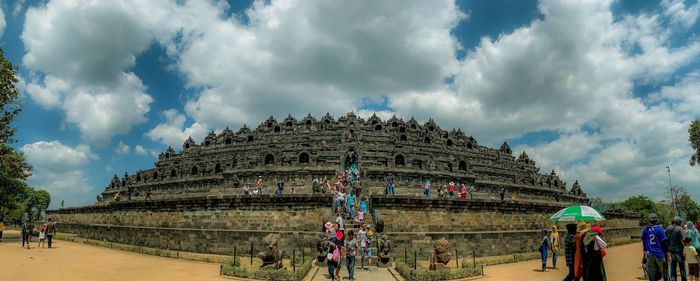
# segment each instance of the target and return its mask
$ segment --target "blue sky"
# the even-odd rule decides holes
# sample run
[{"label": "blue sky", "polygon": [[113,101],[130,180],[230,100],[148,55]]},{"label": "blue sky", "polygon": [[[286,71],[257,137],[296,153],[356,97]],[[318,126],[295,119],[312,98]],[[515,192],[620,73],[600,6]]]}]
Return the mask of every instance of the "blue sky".
[{"label": "blue sky", "polygon": [[328,111],[337,116],[353,110],[366,117],[375,112],[385,119],[392,115],[424,121],[432,117],[444,128],[459,127],[483,144],[496,147],[506,139],[518,154],[525,150],[544,171],[554,169],[570,183],[578,179],[588,194],[616,200],[639,194],[662,200],[667,179],[664,166],[671,165],[674,184],[682,185],[700,200],[700,172],[688,164],[687,124],[700,116],[700,45],[697,20],[700,8],[696,1],[590,1],[583,3],[556,1],[403,1],[361,2],[269,1],[162,1],[158,3],[123,1],[53,0],[49,1],[7,1],[0,3],[5,24],[0,24],[0,45],[8,59],[20,68],[23,112],[17,123],[17,148],[25,153],[36,170],[29,183],[52,192],[54,208],[64,199],[67,206],[91,204],[113,175],[152,167],[158,153],[170,145],[178,149],[189,134],[199,142],[208,131],[256,125],[271,114],[280,119],[290,113],[299,119],[308,112],[318,116]]}]

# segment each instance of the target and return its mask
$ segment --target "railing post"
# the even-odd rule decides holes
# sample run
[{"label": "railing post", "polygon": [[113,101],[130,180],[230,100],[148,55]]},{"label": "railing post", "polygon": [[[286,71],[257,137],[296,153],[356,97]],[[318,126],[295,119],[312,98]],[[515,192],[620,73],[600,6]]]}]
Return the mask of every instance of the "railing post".
[{"label": "railing post", "polygon": [[414,270],[417,269],[417,251],[414,250]]},{"label": "railing post", "polygon": [[253,247],[253,243],[251,240],[250,256],[250,265],[254,264],[253,263],[253,252],[254,248]]},{"label": "railing post", "polygon": [[408,264],[407,263],[407,248],[404,248],[404,263]]},{"label": "railing post", "polygon": [[292,257],[291,261],[293,268],[294,273],[296,271],[295,260],[296,249],[293,249]]},{"label": "railing post", "polygon": [[236,262],[237,250],[237,246],[234,246],[233,264],[233,266],[236,266]]},{"label": "railing post", "polygon": [[459,257],[458,252],[456,246],[455,249],[455,254],[456,268],[459,269]]},{"label": "railing post", "polygon": [[476,267],[475,256],[475,250],[472,250],[473,263],[473,267]]}]

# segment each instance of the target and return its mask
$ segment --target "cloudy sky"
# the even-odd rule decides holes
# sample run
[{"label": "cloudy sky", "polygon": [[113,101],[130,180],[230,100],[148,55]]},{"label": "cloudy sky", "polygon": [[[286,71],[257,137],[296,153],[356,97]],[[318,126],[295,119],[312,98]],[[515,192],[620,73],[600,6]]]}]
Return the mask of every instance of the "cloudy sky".
[{"label": "cloudy sky", "polygon": [[662,200],[669,180],[665,167],[671,165],[673,184],[683,186],[700,200],[700,169],[688,165],[690,150],[686,135],[689,121],[700,116],[700,4],[693,0],[635,1],[415,1],[395,0],[373,1],[182,1],[13,0],[0,2],[0,45],[8,58],[20,68],[23,112],[18,122],[17,148],[24,152],[36,171],[29,183],[52,192],[54,208],[64,199],[67,206],[90,204],[113,175],[152,167],[158,153],[170,145],[178,149],[190,134],[198,142],[210,130],[259,124],[267,116],[302,118],[307,112],[319,116],[328,112],[337,116],[352,110],[366,116],[375,112],[385,118],[392,115],[424,121],[432,117],[444,128],[458,127],[492,148],[507,140],[518,154],[525,150],[544,171],[554,169],[570,183],[578,179],[588,194],[615,200],[638,194]]}]

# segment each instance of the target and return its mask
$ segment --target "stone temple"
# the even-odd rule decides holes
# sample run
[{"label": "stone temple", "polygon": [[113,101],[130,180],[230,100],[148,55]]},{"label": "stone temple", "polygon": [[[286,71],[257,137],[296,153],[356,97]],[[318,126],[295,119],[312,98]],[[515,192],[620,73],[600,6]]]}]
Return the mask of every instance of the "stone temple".
[{"label": "stone temple", "polygon": [[[416,252],[423,258],[428,259],[436,241],[446,237],[458,252],[479,256],[534,252],[539,246],[541,229],[553,226],[548,218],[558,210],[572,204],[584,204],[589,201],[578,182],[569,185],[554,172],[542,173],[524,151],[516,157],[506,142],[497,149],[479,145],[475,138],[459,130],[443,130],[432,119],[421,125],[412,118],[406,122],[395,117],[384,121],[374,115],[366,120],[351,113],[336,119],[328,114],[319,119],[309,116],[297,120],[290,116],[279,122],[271,117],[253,129],[244,126],[235,132],[227,128],[218,134],[211,133],[199,144],[187,139],[179,152],[170,147],[160,155],[155,167],[112,178],[94,205],[46,211],[57,220],[61,230],[87,238],[173,250],[231,255],[235,251],[258,246],[267,234],[280,235],[279,245],[287,254],[298,248],[314,253],[324,222],[335,221],[332,194],[312,192],[312,179],[332,179],[354,164],[361,180],[362,195],[367,198],[369,207],[364,221],[375,226],[383,225],[382,235],[390,239],[393,256],[403,255],[404,251]],[[639,218],[636,214],[604,212],[606,238],[611,239],[638,234]],[[463,182],[476,188],[474,199],[439,198],[435,192],[430,198],[421,197],[424,179],[431,179],[433,188],[451,182]],[[384,195],[385,179],[390,172],[396,180],[396,196]],[[264,181],[262,195],[245,195],[243,190],[254,185],[259,178]],[[273,195],[278,182],[285,182],[285,195]],[[292,187],[297,190],[296,194],[289,194]]]},{"label": "stone temple", "polygon": [[380,193],[385,183],[385,178],[389,172],[396,176],[399,195],[414,192],[420,194],[423,180],[430,179],[435,182],[463,181],[477,189],[481,195],[499,194],[504,188],[509,197],[512,192],[522,199],[535,199],[571,202],[584,202],[588,200],[577,182],[567,191],[566,184],[555,172],[542,174],[525,152],[516,157],[506,142],[497,149],[479,145],[475,139],[459,130],[443,130],[431,119],[421,125],[412,117],[408,122],[394,117],[385,121],[374,115],[365,120],[351,113],[337,119],[327,114],[319,120],[309,115],[299,121],[290,116],[280,122],[271,117],[252,130],[245,126],[235,132],[227,128],[218,134],[211,132],[199,145],[190,138],[185,141],[179,153],[170,147],[160,155],[154,168],[137,172],[130,176],[126,173],[120,180],[116,175],[102,194],[98,204],[106,204],[113,201],[116,194],[138,194],[143,198],[148,190],[154,198],[173,198],[186,196],[240,194],[244,185],[252,186],[260,175],[268,184],[268,192],[273,192],[275,183],[283,180],[287,187],[295,187],[301,192],[310,192],[312,177],[333,178],[344,170],[348,151],[356,152],[361,169],[362,184]]}]

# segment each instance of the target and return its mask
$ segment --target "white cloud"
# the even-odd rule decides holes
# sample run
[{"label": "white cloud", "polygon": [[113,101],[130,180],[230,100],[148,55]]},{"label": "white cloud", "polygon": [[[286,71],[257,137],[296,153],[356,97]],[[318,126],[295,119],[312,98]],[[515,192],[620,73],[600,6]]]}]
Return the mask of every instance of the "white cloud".
[{"label": "white cloud", "polygon": [[214,127],[256,122],[272,113],[284,112],[299,116],[308,112],[318,115],[329,111],[334,114],[344,114],[366,98],[378,98],[389,94],[412,90],[428,90],[439,86],[457,67],[455,56],[460,44],[449,33],[464,16],[452,1],[369,1],[359,2],[291,1],[257,1],[246,12],[250,24],[244,25],[235,18],[226,18],[221,7],[208,6],[200,2],[188,3],[187,10],[208,12],[197,17],[179,16],[184,21],[182,43],[177,47],[183,51],[176,55],[178,69],[185,74],[189,86],[207,88],[195,98],[187,102],[186,113],[198,122]]},{"label": "white cloud", "polygon": [[0,37],[2,37],[4,30],[6,26],[5,16],[1,5],[0,7]]},{"label": "white cloud", "polygon": [[[478,138],[490,144],[496,144],[507,138],[517,137],[528,132],[547,130],[576,131],[584,125],[598,122],[599,118],[607,118],[600,112],[622,100],[629,99],[635,80],[658,81],[688,63],[700,53],[700,45],[696,42],[677,48],[668,48],[668,31],[660,27],[658,17],[627,17],[618,22],[614,21],[609,1],[570,2],[566,1],[541,1],[540,7],[543,17],[509,34],[501,34],[497,39],[483,38],[479,46],[469,53],[455,77],[454,89],[448,88],[427,92],[416,91],[389,97],[390,107],[402,112],[410,112],[422,118],[434,116],[450,125],[464,126]],[[632,44],[640,47],[643,53],[635,54],[629,49]]]},{"label": "white cloud", "polygon": [[678,23],[687,28],[688,28],[694,25],[700,13],[700,4],[696,3],[689,7],[685,6],[684,0],[662,0],[661,5],[664,9],[664,15],[669,16],[673,22]]},{"label": "white cloud", "polygon": [[17,16],[21,13],[25,5],[26,0],[17,0],[13,9],[12,15],[16,17]]},{"label": "white cloud", "polygon": [[[586,191],[618,197],[638,191],[658,196],[664,167],[669,164],[679,171],[678,181],[688,186],[699,181],[685,166],[689,149],[686,135],[688,120],[700,115],[699,75],[691,73],[675,81],[678,71],[699,59],[700,41],[681,33],[696,23],[700,4],[687,5],[679,0],[662,1],[657,14],[612,15],[612,1],[540,1],[540,15],[527,24],[495,38],[485,38],[460,61],[455,56],[461,45],[450,33],[465,16],[452,1],[427,2],[411,1],[338,2],[285,0],[256,2],[246,11],[247,23],[227,14],[227,2],[194,1],[104,2],[53,0],[45,7],[29,8],[23,36],[28,52],[24,59],[25,66],[46,75],[28,82],[27,91],[41,106],[65,110],[67,122],[77,125],[86,140],[101,144],[143,122],[151,101],[141,80],[129,71],[138,55],[155,41],[164,46],[189,87],[200,92],[186,100],[184,108],[162,111],[164,121],[145,134],[148,138],[178,148],[189,135],[199,141],[212,128],[256,123],[270,115],[341,114],[353,109],[361,116],[371,116],[371,110],[358,110],[366,104],[386,101],[389,108],[376,113],[384,119],[394,115],[425,120],[432,116],[443,128],[460,127],[483,144],[494,146],[508,138],[517,138],[531,132],[549,131],[561,134],[555,141],[518,146],[515,151],[526,150],[544,170],[555,169],[570,183],[579,178]],[[648,98],[633,91],[644,85],[666,85]],[[149,150],[133,148],[140,155]],[[443,83],[449,77],[454,83]]]},{"label": "white cloud", "polygon": [[70,147],[65,145],[58,141],[40,141],[30,144],[25,144],[20,149],[25,155],[28,161],[34,168],[34,173],[29,179],[29,183],[33,186],[39,186],[49,191],[52,196],[53,202],[60,202],[60,200],[73,200],[76,198],[70,198],[70,194],[84,194],[92,189],[86,178],[85,165],[93,161],[99,159],[91,151],[88,145],[79,145],[75,147]]},{"label": "white cloud", "polygon": [[26,91],[33,100],[45,108],[49,109],[57,107],[62,104],[62,95],[70,91],[70,85],[63,80],[52,76],[47,76],[44,80],[43,85],[32,83],[26,84]]},{"label": "white cloud", "polygon": [[693,72],[686,75],[676,84],[662,87],[659,93],[652,96],[652,100],[656,101],[660,101],[664,99],[668,100],[672,105],[675,112],[679,114],[684,119],[690,119],[694,117],[694,115],[698,114],[700,107],[700,91],[700,73],[696,72]]},{"label": "white cloud", "polygon": [[148,153],[146,149],[142,146],[140,145],[136,145],[134,148],[135,153],[139,155],[147,155]]},{"label": "white cloud", "polygon": [[22,62],[31,70],[45,75],[38,75],[28,83],[27,89],[33,100],[47,108],[59,108],[66,112],[66,121],[77,126],[86,141],[99,145],[106,145],[114,135],[126,134],[133,126],[144,122],[152,99],[145,91],[145,87],[136,75],[127,71],[135,64],[135,55],[143,51],[151,44],[152,38],[151,34],[141,23],[141,15],[134,13],[130,3],[107,1],[79,1],[55,0],[42,5],[29,8],[26,13],[26,18],[23,32],[21,36],[27,50]]},{"label": "white cloud", "polygon": [[185,125],[186,117],[173,109],[172,109],[161,112],[161,113],[165,121],[146,133],[146,135],[150,140],[157,141],[172,146],[173,148],[177,148],[181,147],[185,140],[190,136],[197,141],[201,141],[208,132],[208,127],[196,122],[185,129]]},{"label": "white cloud", "polygon": [[518,155],[524,151],[528,154],[530,158],[536,161],[538,165],[548,171],[553,169],[558,170],[562,167],[568,166],[575,162],[583,159],[594,150],[600,147],[600,135],[589,135],[583,132],[576,132],[569,134],[561,135],[558,139],[549,143],[543,143],[517,146],[513,149],[514,153]]},{"label": "white cloud", "polygon": [[[661,83],[684,66],[699,58],[700,46],[697,40],[671,44],[669,40],[675,31],[662,25],[663,19],[656,15],[627,15],[616,21],[611,13],[611,1],[568,2],[564,1],[541,1],[539,7],[544,17],[495,39],[483,38],[479,46],[469,52],[456,74],[454,85],[427,92],[417,91],[388,96],[390,107],[401,112],[409,112],[422,119],[434,115],[439,123],[466,127],[467,131],[486,144],[495,145],[504,139],[518,137],[526,133],[550,130],[561,134],[560,138],[552,142],[531,144],[517,147],[516,151],[526,150],[545,171],[556,169],[569,183],[578,178],[590,194],[608,196],[612,199],[621,199],[630,194],[644,193],[657,197],[663,194],[663,166],[687,166],[687,120],[700,114],[697,97],[697,75],[690,75],[675,85],[663,88],[660,93],[649,98],[640,98],[632,94],[634,84]],[[678,181],[687,185],[697,185],[697,181],[685,175]],[[581,132],[583,128],[593,129],[595,133]],[[672,100],[672,105],[665,104],[664,100]]]},{"label": "white cloud", "polygon": [[120,140],[115,149],[115,151],[116,153],[124,155],[129,154],[130,150],[130,146],[125,144]]}]

